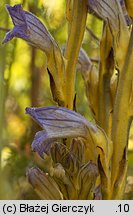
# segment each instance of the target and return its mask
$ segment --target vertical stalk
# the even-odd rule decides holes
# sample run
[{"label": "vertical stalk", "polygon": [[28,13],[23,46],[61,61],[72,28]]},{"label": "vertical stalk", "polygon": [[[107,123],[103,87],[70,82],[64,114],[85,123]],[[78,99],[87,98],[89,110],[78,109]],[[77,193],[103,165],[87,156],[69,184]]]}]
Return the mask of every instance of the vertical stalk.
[{"label": "vertical stalk", "polygon": [[69,38],[69,34],[71,29],[72,15],[72,10],[73,0],[66,0],[66,18],[68,22],[68,36]]},{"label": "vertical stalk", "polygon": [[66,70],[65,89],[65,106],[69,108],[69,109],[73,109],[73,103],[75,91],[75,75],[76,65],[78,57],[79,52],[83,38],[84,33],[86,24],[87,12],[87,0],[73,0],[73,9],[72,13],[73,15],[70,29],[69,30],[69,36],[67,44],[65,53],[65,57],[67,60]]},{"label": "vertical stalk", "polygon": [[100,57],[101,57],[100,61],[99,80],[98,92],[99,96],[98,103],[98,120],[100,127],[101,127],[105,130],[106,134],[110,137],[111,132],[110,129],[110,112],[111,108],[110,95],[110,83],[111,77],[113,73],[114,69],[114,60],[112,48],[112,37],[108,26],[106,24],[104,27],[103,37],[100,46]]},{"label": "vertical stalk", "polygon": [[[124,65],[119,78],[117,91],[115,104],[114,107],[113,119],[112,138],[113,144],[114,146],[112,162],[112,193],[114,192],[115,195],[111,195],[113,199],[120,199],[122,195],[121,191],[125,184],[126,176],[124,171],[123,173],[124,168],[125,170],[126,162],[125,164],[122,171],[121,168],[121,163],[123,159],[124,152],[126,151],[125,155],[127,152],[127,145],[131,119],[131,115],[129,107],[131,93],[133,77],[133,66],[132,62],[133,56],[133,28],[132,30],[127,53]],[[118,184],[117,185],[117,189],[116,187],[117,179],[120,179]],[[117,176],[120,172],[121,170],[121,176]],[[125,179],[122,178],[123,174]]]}]

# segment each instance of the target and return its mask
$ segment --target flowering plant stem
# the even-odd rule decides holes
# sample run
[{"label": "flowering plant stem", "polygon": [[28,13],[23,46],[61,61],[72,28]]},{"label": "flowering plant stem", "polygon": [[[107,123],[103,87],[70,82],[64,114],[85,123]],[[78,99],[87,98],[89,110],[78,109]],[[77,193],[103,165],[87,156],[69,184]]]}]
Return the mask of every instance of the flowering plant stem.
[{"label": "flowering plant stem", "polygon": [[101,40],[100,47],[100,57],[101,55],[100,64],[99,76],[98,95],[99,93],[98,102],[98,121],[101,127],[105,130],[106,134],[110,137],[111,130],[110,125],[110,108],[111,104],[110,99],[110,83],[111,77],[113,73],[114,69],[114,61],[112,52],[113,52],[111,47],[112,45],[112,39],[111,34],[107,25],[105,25],[103,31],[103,36]]},{"label": "flowering plant stem", "polygon": [[123,193],[126,180],[127,160],[126,162],[127,145],[130,126],[132,115],[130,108],[131,104],[130,103],[132,98],[131,97],[132,92],[131,91],[132,87],[133,75],[133,66],[132,62],[133,56],[133,30],[132,30],[130,39],[127,53],[125,61],[124,66],[120,74],[118,84],[116,98],[114,106],[113,120],[112,133],[113,149],[114,149],[112,161],[112,191],[113,193],[112,198],[114,199],[118,199],[122,198]]},{"label": "flowering plant stem", "polygon": [[65,89],[65,107],[68,107],[69,109],[73,109],[73,105],[75,86],[75,79],[76,65],[78,57],[79,52],[83,38],[86,25],[87,11],[87,0],[82,1],[80,0],[74,0],[73,3],[73,12],[72,10],[73,17],[72,19],[71,26],[69,26],[69,36],[67,44],[65,53],[65,57],[67,61],[66,66],[66,70]]}]

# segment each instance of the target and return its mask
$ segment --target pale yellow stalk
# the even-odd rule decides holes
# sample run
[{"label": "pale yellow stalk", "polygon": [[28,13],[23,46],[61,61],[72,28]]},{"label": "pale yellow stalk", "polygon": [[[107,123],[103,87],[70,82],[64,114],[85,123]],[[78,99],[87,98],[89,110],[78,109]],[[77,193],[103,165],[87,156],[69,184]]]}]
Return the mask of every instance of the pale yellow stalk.
[{"label": "pale yellow stalk", "polygon": [[114,69],[114,63],[112,45],[112,36],[108,25],[105,25],[104,28],[103,36],[101,40],[100,47],[100,64],[99,77],[98,96],[98,121],[99,125],[103,128],[109,137],[110,137],[111,130],[110,125],[110,113],[111,109],[110,94],[110,83],[111,77],[113,73]]},{"label": "pale yellow stalk", "polygon": [[71,26],[69,30],[69,36],[67,44],[65,53],[65,57],[67,61],[66,66],[66,70],[65,89],[65,107],[68,107],[69,109],[73,109],[73,103],[75,91],[75,77],[76,65],[78,57],[79,52],[83,38],[84,33],[86,25],[87,11],[87,2],[89,1],[85,0],[81,1],[82,0],[74,0],[73,3],[72,19]]},{"label": "pale yellow stalk", "polygon": [[[112,139],[114,147],[113,157],[112,162],[112,189],[113,193],[112,198],[115,199],[121,199],[123,190],[120,190],[120,188],[124,188],[126,179],[124,170],[126,170],[126,165],[127,167],[126,160],[126,156],[128,137],[131,120],[131,113],[129,108],[130,102],[132,85],[133,75],[133,66],[132,62],[133,56],[133,32],[132,30],[131,36],[125,61],[124,65],[119,77],[118,85],[115,103],[114,105],[113,122],[112,135]],[[119,180],[119,185],[118,182],[118,178]],[[121,174],[121,176],[118,175]]]}]

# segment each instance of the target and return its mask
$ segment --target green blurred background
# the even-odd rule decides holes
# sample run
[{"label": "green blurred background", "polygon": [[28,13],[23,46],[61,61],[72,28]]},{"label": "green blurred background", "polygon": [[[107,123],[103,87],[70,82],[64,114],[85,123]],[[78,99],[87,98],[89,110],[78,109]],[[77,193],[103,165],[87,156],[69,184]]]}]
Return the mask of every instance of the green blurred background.
[{"label": "green blurred background", "polygon": [[[2,41],[7,30],[13,28],[13,25],[9,16],[5,8],[5,4],[9,4],[12,6],[15,4],[21,3],[24,9],[30,11],[39,17],[46,26],[61,48],[64,46],[67,40],[67,24],[65,11],[66,1],[64,0],[1,0],[0,3],[0,140],[1,162],[0,198],[1,199],[39,199],[27,181],[26,176],[26,171],[29,167],[34,166],[44,167],[44,161],[39,158],[37,154],[31,151],[31,144],[35,134],[39,130],[38,125],[31,120],[25,113],[25,108],[28,106],[34,106],[38,107],[50,105],[56,105],[52,98],[49,85],[49,81],[46,66],[46,57],[44,53],[28,45],[27,43],[20,39],[14,39],[5,45],[2,45]],[[77,111],[93,122],[85,94],[85,90],[83,80],[80,72],[77,72],[76,86],[77,102],[76,100]],[[129,157],[129,165],[126,190],[125,199],[133,199],[133,143],[132,128],[131,130],[128,159]],[[91,59],[94,60],[99,58],[99,43],[86,29],[82,46],[86,51]],[[87,27],[92,30],[97,37],[100,38],[102,30],[102,23],[98,19],[91,15],[88,15],[87,23]]]}]

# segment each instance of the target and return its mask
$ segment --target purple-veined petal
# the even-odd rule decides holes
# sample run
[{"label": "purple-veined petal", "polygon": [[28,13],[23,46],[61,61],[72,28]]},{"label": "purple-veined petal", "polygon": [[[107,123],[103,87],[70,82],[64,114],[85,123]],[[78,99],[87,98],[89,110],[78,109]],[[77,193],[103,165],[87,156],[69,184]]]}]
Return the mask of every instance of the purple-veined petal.
[{"label": "purple-veined petal", "polygon": [[38,152],[38,153],[40,156],[40,157],[44,158],[44,154],[42,153],[46,153],[47,155],[51,152],[50,151],[52,144],[55,144],[53,143],[57,140],[55,139],[50,139],[50,140],[47,138],[46,137],[47,135],[44,130],[37,132],[34,139],[32,143],[32,150]]},{"label": "purple-veined petal", "polygon": [[42,50],[46,54],[47,58],[47,66],[50,78],[50,84],[53,97],[53,98],[60,106],[64,106],[64,90],[63,92],[64,87],[65,65],[65,63],[60,49],[58,45],[52,36],[47,29],[39,19],[33,14],[27,11],[23,10],[20,4],[18,4],[12,7],[8,5],[6,5],[8,11],[11,17],[14,24],[14,29],[7,33],[3,41],[4,44],[13,38],[16,37],[23,39],[29,43],[31,45],[37,48]]},{"label": "purple-veined petal", "polygon": [[6,34],[5,39],[4,37],[3,43],[5,43],[10,40],[14,37],[18,37],[23,39],[25,40],[34,46],[38,48],[39,48],[47,53],[48,53],[52,45],[51,41],[53,40],[52,36],[51,36],[46,28],[36,16],[31,13],[24,10],[23,10],[21,5],[20,4],[16,4],[18,5],[12,6],[6,5],[8,11],[11,17],[15,27],[14,28],[13,30]]},{"label": "purple-veined petal", "polygon": [[[33,108],[26,108],[26,113],[31,115],[31,116],[45,131],[45,139],[50,138],[56,138],[61,137],[59,138],[68,137],[74,137],[80,135],[78,136],[84,137],[86,134],[85,125],[86,127],[88,123],[87,121],[84,117],[77,113],[66,108],[50,106],[51,107]],[[93,127],[91,123],[89,124]]]},{"label": "purple-veined petal", "polygon": [[[88,7],[90,12],[93,12],[102,19],[107,22],[109,22],[111,28],[115,30],[119,29],[119,17],[120,15],[122,19],[122,15],[123,13],[123,19],[125,17],[125,22],[127,22],[128,26],[130,23],[131,25],[130,18],[126,16],[128,16],[125,5],[124,0],[107,0],[109,1],[103,0],[88,0]],[[124,19],[122,21],[123,23]]]},{"label": "purple-veined petal", "polygon": [[[101,18],[105,21],[109,20],[107,19],[112,19],[114,20],[116,18],[117,14],[115,12],[115,8],[113,8],[113,6],[116,6],[115,1],[109,0],[110,1],[102,0],[88,0],[88,4],[90,12],[94,12],[95,13]],[[112,9],[111,7],[112,6]]]},{"label": "purple-veined petal", "polygon": [[95,141],[96,140],[95,135],[97,135],[102,132],[94,125],[90,122],[88,121],[82,116],[80,114],[70,110],[66,108],[50,106],[51,107],[35,108],[26,108],[26,113],[30,115],[44,130],[40,132],[37,133],[33,142],[32,145],[33,150],[35,150],[42,156],[43,156],[43,152],[47,153],[52,144],[53,140],[53,139],[68,138],[73,138],[80,137],[86,140],[88,140],[88,143],[92,143],[92,147],[90,147],[90,151],[92,152],[94,151]]}]

